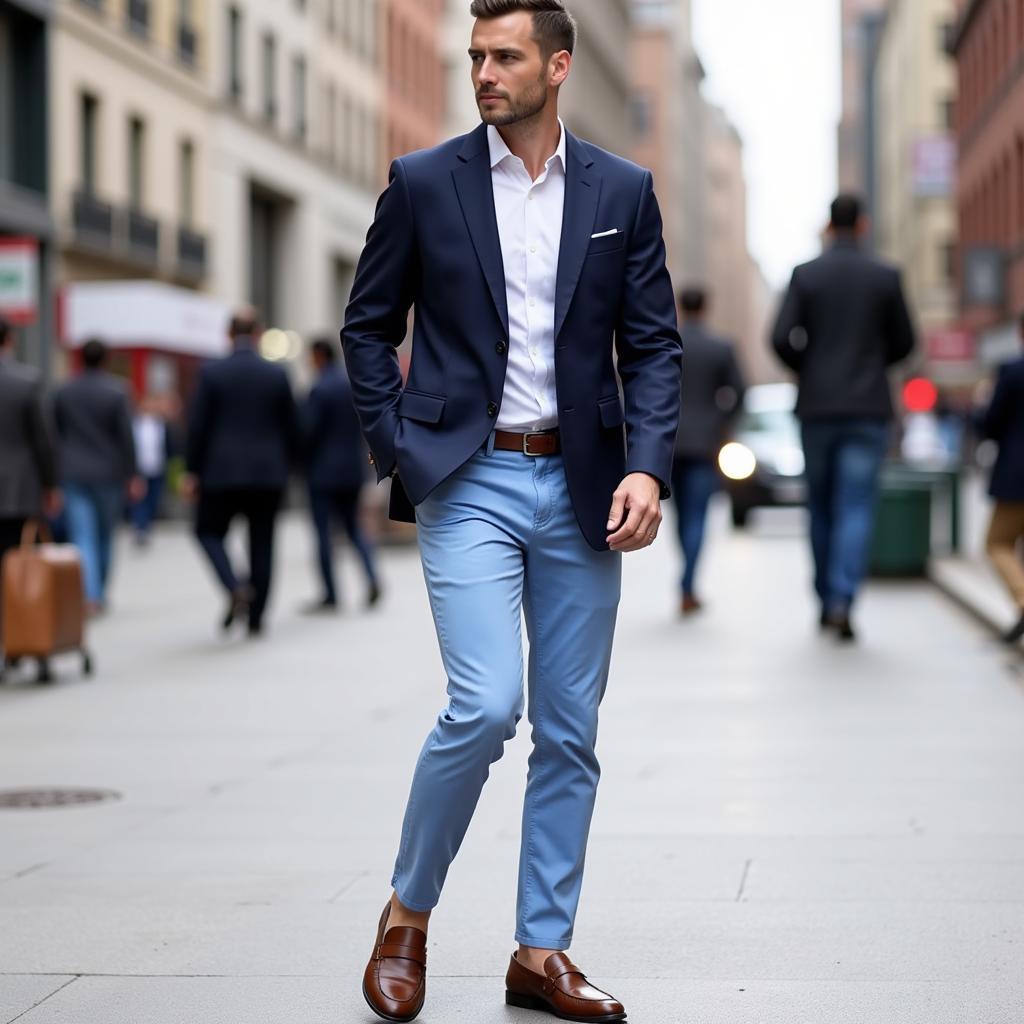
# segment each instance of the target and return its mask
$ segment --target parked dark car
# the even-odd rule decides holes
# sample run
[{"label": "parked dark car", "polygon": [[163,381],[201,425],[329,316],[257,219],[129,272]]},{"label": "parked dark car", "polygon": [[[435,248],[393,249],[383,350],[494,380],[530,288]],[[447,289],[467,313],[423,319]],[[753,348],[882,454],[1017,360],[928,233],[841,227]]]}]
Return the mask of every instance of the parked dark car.
[{"label": "parked dark car", "polygon": [[746,526],[752,508],[798,506],[806,503],[805,467],[798,420],[795,415],[796,389],[792,384],[755,385],[747,390],[743,411],[733,432],[733,439],[723,447],[719,457],[719,468],[731,499],[733,525],[739,528]]}]

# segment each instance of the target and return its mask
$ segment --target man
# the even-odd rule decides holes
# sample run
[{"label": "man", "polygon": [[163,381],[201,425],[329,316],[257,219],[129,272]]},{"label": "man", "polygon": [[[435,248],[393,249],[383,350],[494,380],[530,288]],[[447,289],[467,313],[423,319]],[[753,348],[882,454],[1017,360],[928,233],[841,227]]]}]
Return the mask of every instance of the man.
[{"label": "man", "polygon": [[[1024,537],[1024,356],[1001,367],[991,401],[981,420],[982,433],[998,442],[999,453],[991,475],[990,493],[995,503],[987,539],[987,551],[995,567],[1005,582],[1019,610],[1019,621],[1003,636],[1006,643],[1014,645],[1024,638],[1024,565],[1021,561],[1020,547]],[[1024,315],[1020,321],[1021,337],[1024,341]]]},{"label": "man", "polygon": [[681,291],[679,302],[683,321],[682,340],[686,358],[686,371],[683,376],[680,423],[676,441],[672,477],[672,488],[677,508],[677,526],[680,545],[684,556],[681,608],[682,615],[691,615],[703,607],[695,591],[696,570],[703,544],[708,504],[718,485],[717,457],[726,440],[729,427],[742,405],[745,385],[731,342],[713,336],[704,325],[708,303],[706,292],[697,286]]},{"label": "man", "polygon": [[145,494],[145,483],[137,474],[130,397],[122,382],[106,370],[107,348],[100,340],[87,340],[81,351],[83,372],[59,388],[54,397],[54,415],[59,442],[60,472],[65,500],[69,539],[79,549],[82,560],[87,614],[94,615],[104,611],[113,553],[114,534],[127,496],[137,501]]},{"label": "man", "polygon": [[773,346],[780,359],[796,373],[800,387],[796,412],[801,421],[808,487],[816,590],[821,603],[821,623],[847,642],[855,638],[850,614],[866,570],[880,472],[888,447],[893,408],[887,374],[888,368],[909,356],[914,347],[914,332],[904,297],[899,272],[872,259],[860,247],[868,224],[857,196],[841,195],[832,203],[830,226],[832,245],[821,257],[796,269],[773,331]]},{"label": "man", "polygon": [[321,338],[311,346],[311,358],[317,378],[307,398],[303,411],[307,472],[311,512],[316,532],[324,596],[310,611],[334,611],[338,606],[331,538],[331,520],[337,518],[360,557],[368,582],[367,607],[375,607],[381,595],[372,547],[359,522],[359,497],[366,478],[366,455],[348,377],[338,365],[335,346]]},{"label": "man", "polygon": [[[384,909],[363,989],[371,1008],[386,1020],[411,1021],[424,1005],[426,927],[489,770],[515,729],[523,709],[520,610],[524,611],[530,643],[529,712],[534,736],[523,818],[516,942],[506,981],[507,1001],[586,1021],[624,1020],[622,1004],[589,985],[564,952],[570,947],[599,769],[595,753],[598,707],[606,685],[620,585],[621,553],[649,547],[658,533],[678,418],[681,350],[651,173],[570,135],[557,116],[558,91],[570,72],[576,27],[560,0],[475,0],[470,60],[482,125],[468,135],[395,161],[358,267],[343,337],[358,412],[381,479],[393,474],[392,515],[416,518],[425,576],[448,681],[449,701],[420,755],[405,816],[390,901]],[[403,390],[397,355],[412,304],[416,313],[409,382]]]},{"label": "man", "polygon": [[[14,333],[8,322],[0,316],[0,568],[7,551],[18,545],[26,519],[58,512],[60,500],[56,487],[56,463],[52,434],[44,408],[41,376],[33,369],[19,364],[14,357]],[[0,608],[0,637],[2,637],[2,608]]]},{"label": "man", "polygon": [[133,421],[133,433],[140,473],[146,484],[146,492],[143,498],[133,505],[132,514],[136,543],[141,548],[149,543],[152,524],[159,511],[171,449],[170,431],[166,411],[171,402],[170,398],[151,395],[143,399]]},{"label": "man", "polygon": [[[261,331],[256,312],[249,310],[233,316],[228,330],[233,352],[223,359],[205,365],[200,374],[189,422],[185,495],[198,499],[195,529],[200,544],[229,599],[221,625],[226,632],[238,618],[247,617],[249,636],[261,635],[272,579],[273,549],[276,520],[289,474],[290,464],[299,447],[298,416],[289,381],[284,370],[263,360],[255,348]],[[247,519],[250,569],[245,583],[238,578],[225,548],[226,535],[237,516]]]}]

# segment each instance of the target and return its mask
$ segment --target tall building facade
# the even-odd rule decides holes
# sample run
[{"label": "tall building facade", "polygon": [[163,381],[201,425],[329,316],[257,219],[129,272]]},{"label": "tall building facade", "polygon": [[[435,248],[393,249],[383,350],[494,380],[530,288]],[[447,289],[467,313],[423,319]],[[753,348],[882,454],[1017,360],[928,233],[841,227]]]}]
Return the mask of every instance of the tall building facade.
[{"label": "tall building facade", "polygon": [[708,272],[708,222],[705,125],[705,110],[700,88],[704,73],[693,44],[690,0],[633,0],[634,22],[630,50],[632,93],[632,159],[652,170],[663,217],[669,269],[677,285],[687,280],[703,280]]},{"label": "tall building facade", "polygon": [[1019,353],[1017,320],[1024,311],[1024,0],[961,0],[950,47],[958,67],[959,95],[956,121],[959,156],[957,195],[960,244],[960,293],[964,321],[978,336],[980,361],[991,364]]},{"label": "tall building facade", "polygon": [[865,194],[869,193],[871,125],[870,75],[874,42],[873,38],[878,17],[884,12],[889,0],[841,0],[841,39],[842,111],[837,135],[838,157],[838,184],[840,190]]},{"label": "tall building facade", "polygon": [[48,0],[8,0],[0,5],[0,313],[15,323],[18,355],[42,368],[48,368],[53,316],[52,290],[54,226],[50,210],[49,138],[38,127],[48,122],[50,101],[49,74],[51,28],[54,5]]},{"label": "tall building facade", "polygon": [[955,206],[955,144],[952,133],[956,78],[955,67],[946,50],[950,27],[956,14],[953,0],[891,0],[879,40],[875,77],[875,243],[879,254],[902,268],[909,300],[923,333],[925,357],[933,356],[928,369],[940,379],[973,370],[967,361],[945,359],[949,334],[957,315],[955,285],[956,219]]}]

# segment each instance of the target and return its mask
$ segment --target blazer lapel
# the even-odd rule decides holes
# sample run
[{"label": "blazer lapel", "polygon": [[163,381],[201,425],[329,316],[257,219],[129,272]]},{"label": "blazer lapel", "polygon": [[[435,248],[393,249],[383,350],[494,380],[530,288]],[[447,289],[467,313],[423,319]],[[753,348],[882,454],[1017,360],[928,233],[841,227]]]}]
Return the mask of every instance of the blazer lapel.
[{"label": "blazer lapel", "polygon": [[603,178],[593,169],[593,161],[578,140],[567,130],[565,199],[556,285],[554,335],[558,337],[576,290],[594,227]]},{"label": "blazer lapel", "polygon": [[502,321],[507,338],[509,330],[506,285],[494,203],[486,125],[481,125],[467,136],[464,144],[458,155],[460,163],[452,172],[454,182],[464,217],[481,267],[488,285],[496,309]]}]

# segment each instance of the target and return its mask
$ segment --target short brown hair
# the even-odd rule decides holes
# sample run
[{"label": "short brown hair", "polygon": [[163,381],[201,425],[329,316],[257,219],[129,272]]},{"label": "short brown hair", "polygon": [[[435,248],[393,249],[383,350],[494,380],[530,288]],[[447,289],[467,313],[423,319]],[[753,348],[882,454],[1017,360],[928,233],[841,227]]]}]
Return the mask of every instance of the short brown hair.
[{"label": "short brown hair", "polygon": [[566,9],[562,0],[472,0],[470,12],[475,19],[494,19],[521,11],[532,14],[534,27],[533,38],[538,44],[544,57],[563,50],[573,53],[577,37],[577,25],[575,19]]}]

